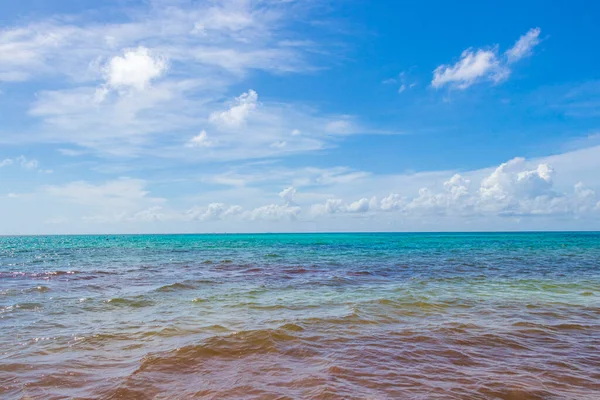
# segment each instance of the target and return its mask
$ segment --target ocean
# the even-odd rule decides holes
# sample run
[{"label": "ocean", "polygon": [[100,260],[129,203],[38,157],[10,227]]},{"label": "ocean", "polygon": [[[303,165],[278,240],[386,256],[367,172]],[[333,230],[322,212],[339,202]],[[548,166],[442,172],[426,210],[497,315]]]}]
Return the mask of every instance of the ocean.
[{"label": "ocean", "polygon": [[413,233],[156,235],[46,236],[0,237],[0,398],[5,399],[506,399],[600,399],[600,233],[563,233]]}]

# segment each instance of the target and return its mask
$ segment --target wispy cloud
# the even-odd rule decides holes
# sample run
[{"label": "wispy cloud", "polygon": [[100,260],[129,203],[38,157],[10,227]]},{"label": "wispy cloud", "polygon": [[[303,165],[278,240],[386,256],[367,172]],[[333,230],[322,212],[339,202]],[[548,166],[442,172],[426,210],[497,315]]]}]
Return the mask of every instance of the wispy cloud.
[{"label": "wispy cloud", "polygon": [[529,31],[520,38],[513,47],[506,51],[503,56],[499,55],[497,45],[487,49],[474,49],[470,48],[463,51],[459,60],[454,64],[444,64],[439,66],[434,70],[431,85],[435,88],[439,88],[448,86],[459,89],[465,89],[478,82],[485,81],[490,81],[496,83],[502,82],[509,77],[511,72],[510,65],[532,54],[532,50],[539,42],[539,35],[541,31],[538,27]]},{"label": "wispy cloud", "polygon": [[[28,132],[6,132],[0,140],[12,143],[52,143],[64,147],[63,154],[89,154],[112,157],[137,157],[146,156],[204,162],[284,156],[332,147],[340,140],[333,136],[379,132],[361,125],[356,117],[345,115],[327,115],[308,105],[287,103],[274,100],[259,100],[259,93],[251,89],[233,95],[229,92],[255,70],[276,74],[311,72],[316,48],[323,45],[310,40],[300,40],[302,35],[289,27],[291,19],[298,17],[299,6],[293,2],[229,0],[221,2],[150,2],[148,7],[135,9],[118,23],[102,24],[74,16],[56,17],[0,31],[0,47],[15,53],[11,62],[0,63],[0,76],[18,76],[22,81],[53,78],[59,88],[37,92],[29,109],[29,116],[40,123]],[[211,151],[200,154],[199,149],[211,147]]]},{"label": "wispy cloud", "polygon": [[53,171],[39,169],[39,164],[38,160],[34,159],[28,158],[22,155],[14,158],[7,158],[0,161],[0,168],[15,165],[17,165],[24,169],[29,170],[35,170],[41,172],[51,172]]},{"label": "wispy cloud", "polygon": [[219,112],[215,112],[211,114],[209,120],[214,124],[220,127],[227,128],[238,128],[244,124],[252,111],[256,109],[258,101],[258,95],[254,90],[250,90],[247,92],[242,94],[238,97],[236,97],[233,105],[228,110]]},{"label": "wispy cloud", "polygon": [[403,93],[413,88],[417,85],[417,82],[410,78],[409,75],[410,70],[408,71],[403,71],[399,73],[397,77],[393,78],[389,78],[382,81],[383,84],[388,85],[393,85],[397,87],[397,93]]},{"label": "wispy cloud", "polygon": [[441,65],[436,68],[434,72],[434,77],[431,83],[434,88],[440,88],[444,86],[449,85],[459,89],[465,89],[480,80],[490,80],[494,82],[499,82],[508,77],[510,70],[504,67],[498,59],[496,49],[487,50],[479,49],[480,50],[467,49],[462,53],[459,61],[453,65]]},{"label": "wispy cloud", "polygon": [[507,63],[513,63],[523,58],[530,56],[534,47],[538,45],[540,42],[539,36],[541,32],[541,28],[532,28],[525,34],[520,37],[517,41],[514,46],[506,51]]}]

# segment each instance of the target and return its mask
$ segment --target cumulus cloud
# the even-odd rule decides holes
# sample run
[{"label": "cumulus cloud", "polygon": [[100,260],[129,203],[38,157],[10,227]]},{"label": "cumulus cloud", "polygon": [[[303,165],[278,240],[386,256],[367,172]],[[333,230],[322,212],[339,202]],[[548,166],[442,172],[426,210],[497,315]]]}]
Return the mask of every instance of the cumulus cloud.
[{"label": "cumulus cloud", "polygon": [[343,209],[343,199],[327,199],[324,204],[315,204],[311,206],[311,213],[315,215],[333,214],[339,212]]},{"label": "cumulus cloud", "polygon": [[513,47],[506,51],[507,62],[512,63],[518,61],[523,58],[530,56],[534,47],[540,43],[539,36],[541,32],[540,28],[533,28],[519,38]]},{"label": "cumulus cloud", "polygon": [[212,203],[205,207],[195,207],[186,212],[186,219],[190,220],[205,221],[213,221],[240,214],[242,211],[242,207],[237,205],[227,205],[223,203]]},{"label": "cumulus cloud", "polygon": [[361,214],[376,210],[378,207],[377,199],[373,197],[371,198],[362,198],[356,201],[350,203],[346,203],[341,199],[337,198],[329,199],[328,198],[324,204],[314,204],[311,208],[311,213],[314,215],[320,215],[342,213],[354,213]]},{"label": "cumulus cloud", "polygon": [[437,88],[448,86],[459,89],[465,89],[476,83],[483,81],[489,81],[498,83],[508,78],[511,72],[510,65],[519,60],[530,55],[533,49],[539,42],[539,35],[541,31],[538,27],[530,30],[519,39],[514,46],[505,52],[503,56],[498,54],[498,46],[486,49],[474,49],[470,48],[463,51],[458,61],[454,64],[444,64],[437,67],[433,72],[432,87]]},{"label": "cumulus cloud", "polygon": [[519,201],[535,198],[543,196],[550,197],[555,197],[556,195],[552,190],[552,178],[555,172],[546,164],[539,164],[535,170],[524,170],[525,160],[522,158],[515,158],[497,167],[492,174],[485,178],[481,183],[479,191],[481,206],[489,208],[507,211],[513,208],[519,208]]},{"label": "cumulus cloud", "polygon": [[428,213],[436,215],[449,213],[460,214],[464,214],[472,212],[473,205],[469,195],[469,189],[470,181],[458,174],[456,174],[443,184],[443,191],[438,193],[433,191],[428,188],[420,188],[418,196],[414,198],[405,206],[405,212]]},{"label": "cumulus cloud", "polygon": [[337,214],[361,213],[371,215],[382,213],[395,213],[401,218],[425,218],[445,216],[467,218],[484,218],[489,217],[571,215],[575,216],[595,213],[600,211],[599,202],[595,191],[582,183],[575,184],[571,192],[557,190],[554,185],[555,170],[548,164],[543,162],[532,167],[524,158],[515,158],[499,165],[476,182],[472,182],[471,178],[456,173],[437,187],[423,187],[413,195],[403,195],[392,193],[378,200],[374,197],[365,197],[353,202],[346,202],[340,198],[331,198],[322,203],[313,204],[310,209],[312,215],[316,217]]},{"label": "cumulus cloud", "polygon": [[163,75],[167,68],[167,63],[165,59],[161,57],[153,55],[148,48],[141,46],[136,49],[127,49],[122,56],[116,56],[111,59],[104,68],[106,81],[109,86],[116,89],[131,88],[139,90],[143,90],[149,85],[151,81]]},{"label": "cumulus cloud", "polygon": [[541,163],[530,170],[523,158],[515,158],[498,166],[488,175],[483,178],[476,189],[471,189],[469,180],[457,174],[444,183],[444,191],[437,191],[427,188],[420,189],[418,196],[399,209],[408,215],[412,213],[421,214],[472,216],[521,216],[578,214],[592,211],[597,201],[594,191],[579,183],[575,185],[573,193],[562,193],[553,187],[554,169],[546,163]]},{"label": "cumulus cloud", "polygon": [[350,204],[347,207],[348,212],[355,212],[360,213],[367,212],[369,209],[369,200],[365,198],[363,198]]},{"label": "cumulus cloud", "polygon": [[301,211],[301,208],[297,206],[272,204],[262,206],[254,209],[248,213],[249,220],[281,221],[279,220],[293,220],[297,219]]},{"label": "cumulus cloud", "polygon": [[579,213],[587,213],[595,211],[600,211],[600,200],[597,200],[596,192],[592,189],[588,188],[584,183],[580,182],[574,185],[574,197],[575,207]]},{"label": "cumulus cloud", "polygon": [[193,137],[186,143],[186,147],[211,147],[215,145],[215,141],[212,140],[208,138],[208,133],[207,135],[206,131],[202,130],[199,134]]},{"label": "cumulus cloud", "polygon": [[406,197],[400,195],[396,193],[392,193],[382,199],[380,205],[380,209],[384,211],[392,211],[399,210],[405,207],[408,202]]},{"label": "cumulus cloud", "polygon": [[239,127],[245,123],[252,111],[257,109],[258,95],[254,90],[250,90],[237,97],[236,97],[233,105],[228,110],[220,112],[215,112],[210,115],[210,121],[216,125],[223,128],[234,128]]},{"label": "cumulus cloud", "polygon": [[[413,189],[378,197],[371,195],[373,188],[382,188],[382,180],[374,186],[359,185],[366,193],[355,198],[357,186],[350,180],[326,186],[315,186],[314,182],[302,187],[305,206],[296,204],[296,185],[286,187],[278,194],[283,203],[246,206],[227,203],[240,198],[239,190],[247,194],[241,197],[255,198],[265,192],[253,186],[252,182],[232,193],[228,190],[203,196],[210,201],[206,205],[175,209],[169,207],[166,200],[152,196],[145,181],[129,178],[123,178],[96,184],[81,181],[43,187],[38,193],[18,195],[31,201],[34,195],[41,196],[48,205],[63,203],[75,212],[73,220],[88,222],[107,224],[151,224],[160,223],[175,230],[202,230],[203,222],[219,221],[219,226],[241,230],[252,230],[256,221],[276,222],[287,229],[296,229],[288,224],[298,220],[317,223],[331,219],[327,226],[343,226],[356,229],[349,221],[358,218],[367,218],[380,229],[392,221],[417,227],[433,222],[444,224],[443,220],[465,223],[477,223],[481,229],[487,221],[512,221],[544,217],[594,220],[600,218],[600,204],[595,187],[590,187],[581,182],[556,185],[557,174],[548,161],[534,162],[516,158],[489,169],[449,175],[444,181],[441,174],[432,175],[428,185],[419,190]],[[345,196],[333,197],[318,188],[337,193]],[[59,207],[54,215],[65,213]],[[407,189],[402,182],[396,189]],[[45,215],[43,221],[52,215]],[[382,177],[372,177],[378,181]],[[210,202],[211,197],[218,201]],[[491,225],[490,230],[498,226]]]},{"label": "cumulus cloud", "polygon": [[164,212],[163,207],[159,206],[153,206],[149,208],[138,212],[137,212],[130,216],[125,217],[125,220],[129,221],[142,222],[156,222],[165,221],[170,219],[170,215]]},{"label": "cumulus cloud", "polygon": [[294,200],[297,190],[293,187],[287,187],[280,192],[279,195],[284,201],[286,205],[292,205],[294,204]]}]

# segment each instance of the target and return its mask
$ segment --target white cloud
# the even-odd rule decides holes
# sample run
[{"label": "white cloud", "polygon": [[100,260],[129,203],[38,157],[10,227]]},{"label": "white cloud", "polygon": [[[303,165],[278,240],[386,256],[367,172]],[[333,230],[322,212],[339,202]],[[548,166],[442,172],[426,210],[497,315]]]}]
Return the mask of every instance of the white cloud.
[{"label": "white cloud", "polygon": [[540,28],[532,28],[525,34],[520,37],[517,41],[513,47],[506,51],[506,56],[508,60],[508,63],[512,63],[518,61],[523,58],[531,55],[534,47],[540,43],[539,36],[541,32]]},{"label": "white cloud", "polygon": [[398,93],[402,93],[410,89],[411,89],[417,85],[417,83],[410,79],[409,80],[409,76],[410,70],[406,71],[403,71],[399,73],[397,78],[391,78],[383,80],[382,83],[387,85],[392,84],[399,84],[397,91]]},{"label": "white cloud", "polygon": [[247,214],[248,218],[251,220],[279,221],[282,220],[296,220],[301,211],[301,208],[297,206],[272,204],[262,206],[254,209]]},{"label": "white cloud", "polygon": [[68,217],[62,216],[57,216],[46,219],[44,222],[44,224],[64,224],[70,222],[70,220]]},{"label": "white cloud", "polygon": [[473,212],[473,202],[469,195],[469,189],[470,181],[458,174],[456,174],[443,184],[443,191],[437,193],[427,188],[420,188],[418,196],[412,199],[405,207],[404,212],[410,213],[439,215],[440,214],[457,214],[464,215]]},{"label": "white cloud", "polygon": [[411,200],[402,211],[407,214],[457,215],[466,216],[513,216],[577,214],[590,211],[596,202],[595,193],[581,184],[576,185],[573,193],[563,193],[554,189],[553,184],[554,170],[545,163],[540,163],[533,169],[528,169],[527,164],[523,158],[515,158],[497,167],[488,175],[483,178],[477,190],[470,190],[470,181],[457,174],[444,183],[444,190],[438,193],[427,188],[420,189],[418,196]]},{"label": "white cloud", "polygon": [[[364,197],[357,201],[346,203],[341,198],[330,198],[324,203],[312,204],[310,211],[316,217],[334,214],[367,213],[374,216],[381,212],[397,214],[399,218],[406,219],[421,218],[424,222],[431,218],[448,217],[458,217],[468,220],[473,217],[478,219],[534,216],[591,215],[599,211],[596,192],[582,183],[575,184],[570,190],[562,191],[556,188],[554,182],[555,173],[553,168],[544,161],[533,165],[522,158],[515,158],[492,169],[480,178],[477,185],[472,185],[472,179],[460,174],[454,174],[439,187],[423,187],[413,195],[393,193],[383,197],[379,203],[375,197]],[[477,175],[481,173],[475,171],[471,173]]]},{"label": "white cloud", "polygon": [[[281,22],[299,9],[289,4],[274,4],[270,1],[262,2],[229,0],[221,2],[175,2],[154,1],[133,9],[122,22],[114,23],[100,22],[91,24],[85,16],[71,15],[52,16],[45,20],[34,21],[26,25],[7,27],[0,32],[0,80],[16,81],[30,79],[43,75],[66,75],[78,81],[96,80],[94,64],[90,67],[90,61],[112,58],[116,49],[134,48],[151,43],[153,48],[170,60],[222,69],[238,74],[243,74],[249,69],[288,71],[297,71],[309,68],[302,55],[307,46],[316,45],[308,42],[293,47],[285,45],[287,34],[283,31]],[[149,63],[147,58],[143,57],[137,59],[148,68],[143,70],[151,75],[157,71],[155,64]],[[140,84],[126,77],[127,84]],[[134,58],[121,57],[128,63]]]},{"label": "white cloud", "polygon": [[279,141],[271,143],[270,147],[278,149],[282,149],[286,147],[287,146],[287,142],[285,141]]},{"label": "white cloud", "polygon": [[347,118],[335,120],[327,123],[325,127],[325,131],[332,134],[346,134],[352,132],[353,128],[351,121]]},{"label": "white cloud", "polygon": [[[57,215],[68,215],[72,222],[60,227],[54,224],[53,229],[76,227],[94,230],[81,221],[106,228],[108,223],[114,231],[202,231],[311,230],[471,230],[572,228],[576,222],[592,228],[600,219],[597,176],[574,169],[573,159],[579,160],[584,172],[598,166],[599,147],[536,160],[513,159],[493,168],[457,173],[449,172],[423,173],[394,176],[376,175],[351,179],[334,179],[325,183],[319,182],[323,176],[344,176],[357,172],[341,168],[329,170],[278,170],[272,164],[255,163],[261,172],[252,169],[250,162],[243,166],[246,175],[233,175],[228,178],[241,181],[244,185],[204,191],[193,197],[178,198],[175,209],[164,199],[151,195],[148,182],[128,177],[96,184],[88,182],[73,182],[61,185],[46,186],[34,193],[20,193],[18,202],[13,201],[13,208],[28,204],[40,204],[35,210],[27,209],[27,213],[34,213],[37,221],[45,221]],[[279,192],[282,204],[261,204],[261,200],[272,196],[272,187],[285,181],[295,183]],[[19,215],[19,220],[26,220],[29,214]],[[209,204],[205,206],[190,206],[190,204]],[[12,201],[4,196],[0,201]]]},{"label": "white cloud", "polygon": [[526,198],[549,194],[552,188],[552,178],[554,171],[546,164],[539,164],[535,170],[523,170],[525,163],[525,159],[521,158],[515,158],[497,167],[494,172],[483,180],[479,191],[483,199],[490,199],[494,201],[504,201],[512,197],[526,197]]},{"label": "white cloud", "polygon": [[377,199],[374,197],[370,199],[366,198],[362,198],[349,204],[345,204],[342,199],[335,198],[333,199],[327,199],[324,204],[313,204],[311,208],[312,215],[320,215],[342,213],[356,213],[360,214],[375,210],[377,207]]},{"label": "white cloud", "polygon": [[286,205],[293,205],[294,203],[294,199],[297,192],[297,190],[293,187],[287,187],[280,192],[279,195],[285,202]]},{"label": "white cloud", "polygon": [[[0,161],[0,167],[3,167],[13,165],[18,165],[23,168],[29,170],[37,170],[39,166],[39,162],[35,159],[29,159],[22,155],[13,159],[9,158]],[[39,172],[51,172],[53,171],[47,170],[39,170]]]},{"label": "white cloud", "polygon": [[26,169],[37,169],[39,164],[37,160],[33,159],[27,159],[27,158],[23,156],[19,156],[15,161],[19,162],[22,167]]},{"label": "white cloud", "polygon": [[131,49],[125,50],[123,56],[116,56],[111,59],[104,68],[106,81],[109,86],[116,89],[129,88],[134,88],[138,90],[143,90],[149,85],[151,81],[163,75],[167,68],[167,63],[165,59],[161,57],[152,55],[149,49],[141,46],[136,49]]},{"label": "white cloud", "polygon": [[202,130],[199,134],[193,137],[186,143],[186,147],[211,147],[215,145],[215,141],[209,139],[207,134],[206,131]]},{"label": "white cloud", "polygon": [[222,219],[226,217],[240,214],[243,208],[237,205],[229,206],[223,203],[212,203],[205,207],[195,207],[186,212],[186,219],[190,220],[207,221],[213,221]]},{"label": "white cloud", "polygon": [[[0,135],[0,140],[12,143],[53,143],[66,148],[74,144],[89,155],[131,156],[147,156],[205,162],[250,158],[273,157],[322,149],[334,145],[324,127],[340,118],[336,116],[322,116],[319,111],[305,105],[274,102],[259,105],[257,92],[249,90],[224,109],[221,99],[251,71],[257,69],[271,73],[310,71],[314,69],[309,61],[320,53],[311,51],[325,45],[307,40],[296,40],[299,33],[286,22],[304,11],[290,2],[252,2],[232,0],[223,2],[151,2],[136,8],[118,23],[95,23],[76,15],[33,22],[0,31],[1,58],[13,51],[18,63],[0,63],[0,73],[23,73],[27,79],[61,75],[57,89],[38,91],[28,113],[40,122],[32,132],[10,132]],[[195,136],[211,121],[219,128],[218,145],[207,156],[191,149],[181,151],[181,138]],[[350,127],[337,124],[341,133],[360,133],[354,121]]]},{"label": "white cloud", "polygon": [[356,184],[360,183],[371,175],[364,171],[358,171],[345,167],[321,168],[309,167],[294,169],[273,165],[272,163],[256,164],[251,165],[248,163],[236,168],[231,169],[225,172],[203,177],[204,182],[237,187],[247,185],[256,185],[269,183],[275,185],[281,185],[292,184],[294,188],[307,187],[323,187],[335,185]]},{"label": "white cloud", "polygon": [[49,185],[42,188],[43,193],[55,198],[62,199],[68,202],[104,210],[111,213],[116,213],[138,209],[145,204],[152,204],[163,203],[165,199],[148,197],[149,192],[146,189],[147,182],[141,179],[125,178],[113,180],[98,184],[81,181],[72,182],[62,185]]},{"label": "white cloud", "polygon": [[332,214],[344,211],[343,200],[338,198],[333,199],[327,199],[324,204],[315,204],[311,206],[311,213],[315,215]]},{"label": "white cloud", "polygon": [[0,167],[2,167],[6,166],[11,165],[13,164],[13,160],[11,159],[5,159],[0,162]]},{"label": "white cloud", "polygon": [[510,71],[503,67],[497,57],[497,49],[485,50],[480,49],[475,51],[468,49],[462,53],[459,61],[453,65],[440,65],[434,71],[434,77],[432,81],[432,87],[439,88],[449,84],[460,89],[465,89],[480,80],[490,80],[498,82],[507,77]]},{"label": "white cloud", "polygon": [[363,213],[369,211],[370,202],[368,198],[363,198],[350,204],[346,208],[348,212],[361,213]]},{"label": "white cloud", "polygon": [[163,211],[163,207],[159,206],[153,206],[149,208],[135,213],[129,217],[125,217],[124,220],[128,221],[151,222],[157,222],[169,220],[170,216]]},{"label": "white cloud", "polygon": [[509,65],[531,54],[531,49],[540,42],[538,38],[540,32],[540,28],[534,28],[521,37],[512,48],[506,51],[504,57],[498,55],[498,45],[488,49],[468,49],[463,51],[459,60],[454,65],[448,65],[444,64],[437,67],[433,73],[432,87],[437,88],[448,86],[459,89],[465,89],[476,83],[483,81],[490,81],[498,83],[508,78],[511,72]]},{"label": "white cloud", "polygon": [[257,109],[258,95],[254,90],[250,90],[235,98],[234,104],[226,111],[212,113],[210,116],[210,121],[219,127],[224,128],[236,128],[241,126],[246,122],[252,111]]},{"label": "white cloud", "polygon": [[44,62],[46,54],[50,53],[60,47],[64,44],[64,37],[68,33],[64,30],[49,31],[42,25],[35,28],[31,27],[22,27],[11,29],[3,29],[0,33],[0,81],[5,81],[14,82],[28,80],[37,70],[37,73],[44,72],[48,69]]},{"label": "white cloud", "polygon": [[70,149],[64,148],[60,148],[62,149],[58,149],[58,152],[63,155],[71,157],[75,157],[80,156],[85,154],[85,151],[79,150]]},{"label": "white cloud", "polygon": [[[306,9],[291,2],[229,0],[222,2],[146,2],[147,6],[136,7],[118,23],[96,23],[75,15],[38,21],[0,31],[0,43],[11,43],[7,48],[28,48],[28,52],[22,54],[20,64],[0,64],[0,71],[11,72],[25,71],[28,79],[51,77],[57,84],[48,89],[37,92],[28,111],[36,128],[27,132],[0,132],[0,141],[13,144],[28,143],[53,144],[92,156],[161,158],[165,164],[181,159],[191,163],[288,156],[338,146],[339,140],[334,135],[380,133],[361,126],[353,116],[326,115],[307,104],[295,104],[278,101],[259,102],[257,91],[249,90],[230,103],[223,103],[224,96],[242,83],[249,72],[259,70],[269,73],[313,71],[312,61],[323,53],[313,51],[326,45],[297,38],[301,33],[288,23]],[[206,140],[200,132],[211,123],[215,125]],[[199,152],[193,147],[211,147],[211,152]]]},{"label": "white cloud", "polygon": [[380,206],[381,210],[386,211],[392,211],[399,210],[405,207],[408,202],[406,198],[396,193],[392,193],[381,200]]}]

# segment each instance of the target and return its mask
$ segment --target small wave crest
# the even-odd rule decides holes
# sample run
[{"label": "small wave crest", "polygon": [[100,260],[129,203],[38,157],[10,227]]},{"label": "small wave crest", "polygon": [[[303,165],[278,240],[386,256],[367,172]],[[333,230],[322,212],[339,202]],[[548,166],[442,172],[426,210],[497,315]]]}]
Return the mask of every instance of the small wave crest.
[{"label": "small wave crest", "polygon": [[193,284],[192,282],[186,281],[184,282],[179,282],[172,284],[162,286],[156,290],[159,292],[171,292],[183,290],[189,290],[196,289],[197,285]]},{"label": "small wave crest", "polygon": [[271,353],[291,355],[298,351],[309,352],[311,347],[303,345],[304,341],[295,334],[301,332],[303,328],[294,324],[287,324],[277,329],[266,329],[246,331],[242,331],[223,336],[215,336],[200,344],[189,345],[165,354],[146,356],[135,373],[152,372],[178,372],[196,365],[201,365],[212,358],[227,359],[238,359],[246,357],[263,355]]},{"label": "small wave crest", "polygon": [[151,306],[155,304],[152,300],[140,296],[133,298],[112,298],[104,302],[110,305],[117,307],[126,307],[139,308]]}]

